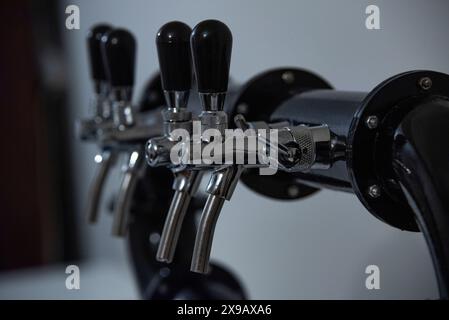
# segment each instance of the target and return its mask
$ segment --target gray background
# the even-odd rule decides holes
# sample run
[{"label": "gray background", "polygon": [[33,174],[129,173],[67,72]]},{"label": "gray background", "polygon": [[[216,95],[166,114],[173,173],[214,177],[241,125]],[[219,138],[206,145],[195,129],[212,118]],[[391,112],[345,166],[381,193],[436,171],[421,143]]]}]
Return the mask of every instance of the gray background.
[{"label": "gray background", "polygon": [[[391,75],[411,69],[432,69],[449,73],[447,31],[449,27],[449,4],[445,1],[413,1],[407,0],[385,1],[329,1],[220,0],[171,1],[115,0],[71,1],[66,4],[78,4],[81,11],[81,31],[65,31],[65,42],[68,61],[71,104],[69,126],[78,118],[87,115],[91,85],[88,74],[85,35],[90,26],[99,22],[107,22],[128,28],[136,35],[138,42],[137,94],[141,91],[144,81],[158,68],[154,39],[158,27],[171,20],[181,20],[193,26],[201,20],[215,18],[224,21],[233,32],[234,40],[231,73],[234,80],[241,83],[263,70],[281,66],[296,66],[311,70],[321,75],[339,89],[367,91]],[[342,299],[437,298],[437,288],[429,254],[422,235],[397,230],[377,220],[368,213],[353,195],[324,190],[313,197],[301,201],[289,202],[274,201],[257,195],[244,186],[239,185],[231,202],[226,204],[218,222],[212,256],[234,270],[245,284],[251,298],[321,298]],[[125,243],[110,236],[111,218],[103,215],[98,227],[85,226],[83,213],[88,185],[94,174],[93,158],[97,148],[78,142],[74,138],[71,143],[75,174],[77,211],[82,228],[83,247],[93,262],[103,261],[116,266],[114,277],[123,277],[109,285],[108,290],[121,290],[121,297],[132,298],[136,296],[129,270]],[[381,12],[381,30],[370,31],[365,28],[365,7],[370,4],[379,5]],[[379,265],[381,273],[381,290],[366,290],[364,269],[371,264]],[[97,268],[90,268],[92,282],[108,271],[99,264]],[[117,189],[118,173],[108,186],[111,192]],[[94,294],[85,290],[85,296],[108,297],[108,293]],[[85,285],[92,290],[100,290],[101,286]],[[61,25],[54,28],[62,28],[65,22],[61,18]],[[61,5],[61,16],[65,9]]]}]

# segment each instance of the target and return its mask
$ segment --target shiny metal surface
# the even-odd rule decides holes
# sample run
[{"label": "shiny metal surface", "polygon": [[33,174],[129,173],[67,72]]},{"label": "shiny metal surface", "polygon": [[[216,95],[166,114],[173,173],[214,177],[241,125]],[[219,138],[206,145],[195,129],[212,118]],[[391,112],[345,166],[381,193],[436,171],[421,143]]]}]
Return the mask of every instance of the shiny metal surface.
[{"label": "shiny metal surface", "polygon": [[99,206],[101,198],[101,195],[106,179],[111,168],[115,163],[117,158],[117,154],[115,151],[111,151],[107,150],[102,153],[95,156],[95,161],[98,165],[98,170],[90,188],[88,195],[86,214],[89,223],[96,223],[98,219],[99,213]]},{"label": "shiny metal surface", "polygon": [[[291,172],[306,171],[312,168],[326,169],[330,167],[330,163],[331,137],[329,129],[326,125],[316,126],[311,127],[303,125],[301,125],[283,128],[279,132],[279,137],[278,146],[279,150],[286,150],[288,155],[281,155],[279,158],[279,167],[284,171]],[[318,150],[322,153],[320,159],[320,163],[317,163],[317,154]]]},{"label": "shiny metal surface", "polygon": [[185,215],[191,200],[191,196],[187,192],[179,191],[175,191],[164,225],[159,244],[156,256],[156,260],[161,262],[170,263],[172,262],[176,249]]},{"label": "shiny metal surface", "polygon": [[197,232],[190,270],[197,273],[206,274],[209,272],[209,262],[215,228],[219,215],[224,204],[225,199],[219,196],[211,195],[208,198],[201,217]]},{"label": "shiny metal surface", "polygon": [[209,195],[205,206],[202,213],[196,236],[191,266],[191,271],[204,274],[209,272],[209,261],[212,245],[215,227],[223,206],[225,200],[230,200],[243,170],[243,166],[233,165],[213,173],[206,190]]},{"label": "shiny metal surface", "polygon": [[189,99],[189,95],[190,91],[189,90],[185,91],[165,90],[164,91],[164,95],[166,103],[168,108],[186,108]]},{"label": "shiny metal surface", "polygon": [[199,94],[202,106],[205,111],[222,111],[223,109],[226,96],[226,92],[206,93],[202,93],[200,92]]},{"label": "shiny metal surface", "polygon": [[110,130],[105,132],[98,137],[98,142],[102,145],[122,149],[128,150],[130,145],[136,144],[137,142],[143,144],[150,138],[158,135],[162,130],[162,128],[158,126],[136,125],[135,126],[126,128],[125,130]]},{"label": "shiny metal surface", "polygon": [[228,127],[228,120],[226,112],[222,111],[203,111],[200,115],[199,117],[201,122],[201,126],[202,132],[209,129],[217,129],[223,136],[225,133],[225,129],[229,128]]},{"label": "shiny metal surface", "polygon": [[206,192],[210,194],[219,196],[227,200],[230,200],[235,189],[241,174],[244,168],[242,165],[232,165],[220,170],[216,171],[212,174],[206,189]]},{"label": "shiny metal surface", "polygon": [[91,105],[93,114],[93,119],[98,123],[110,119],[111,115],[111,106],[109,98],[110,88],[109,84],[105,81],[95,81],[94,84],[95,90],[95,94],[93,97]]},{"label": "shiny metal surface", "polygon": [[132,87],[113,87],[111,93],[113,119],[115,125],[119,130],[123,130],[126,128],[134,125],[134,119],[131,101],[132,95]]},{"label": "shiny metal surface", "polygon": [[129,102],[125,101],[114,101],[112,105],[113,111],[113,117],[114,123],[117,129],[120,130],[124,130],[134,125],[134,118],[131,104]]},{"label": "shiny metal surface", "polygon": [[146,145],[145,150],[147,163],[151,166],[155,167],[164,166],[174,166],[170,158],[171,148],[174,146],[175,142],[171,141],[165,136],[156,137],[149,140]]},{"label": "shiny metal surface", "polygon": [[184,219],[186,213],[192,197],[196,194],[203,174],[202,172],[198,171],[183,170],[175,174],[175,179],[173,184],[173,188],[175,191],[165,222],[158,248],[156,259],[161,262],[172,263],[178,241]]},{"label": "shiny metal surface", "polygon": [[121,183],[114,209],[114,215],[112,229],[112,234],[116,236],[126,236],[127,226],[132,196],[134,192],[137,181],[141,173],[144,162],[143,159],[143,153],[141,150],[137,150],[130,153],[127,166]]}]

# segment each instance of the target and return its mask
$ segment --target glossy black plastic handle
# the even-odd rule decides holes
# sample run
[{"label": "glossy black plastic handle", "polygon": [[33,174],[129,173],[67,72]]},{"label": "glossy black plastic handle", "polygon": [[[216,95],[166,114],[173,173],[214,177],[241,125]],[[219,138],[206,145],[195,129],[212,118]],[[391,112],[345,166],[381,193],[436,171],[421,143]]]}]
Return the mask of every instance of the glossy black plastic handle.
[{"label": "glossy black plastic handle", "polygon": [[399,182],[414,213],[419,226],[424,235],[430,250],[436,272],[441,299],[449,299],[449,101],[438,98],[434,98],[417,107],[404,118],[395,134],[393,149],[393,159],[394,169],[398,177]]},{"label": "glossy black plastic handle", "polygon": [[156,40],[163,90],[170,91],[187,91],[191,89],[192,74],[191,63],[190,40],[190,36],[192,31],[190,27],[184,23],[177,21],[173,21],[162,26],[157,33]]},{"label": "glossy black plastic handle", "polygon": [[124,29],[116,29],[109,32],[102,37],[102,51],[107,67],[107,73],[111,86],[116,87],[128,87],[134,84],[135,63],[136,47],[136,42],[134,36],[128,31]]},{"label": "glossy black plastic handle", "polygon": [[88,52],[90,60],[90,70],[92,79],[96,81],[107,81],[107,76],[103,59],[101,47],[101,38],[108,32],[112,30],[111,26],[104,24],[100,24],[91,28],[87,34],[87,38]]},{"label": "glossy black plastic handle", "polygon": [[232,46],[232,34],[228,27],[222,22],[215,20],[206,20],[198,24],[193,30],[191,37],[191,48],[198,89],[199,93],[214,93],[227,91],[230,65]]}]

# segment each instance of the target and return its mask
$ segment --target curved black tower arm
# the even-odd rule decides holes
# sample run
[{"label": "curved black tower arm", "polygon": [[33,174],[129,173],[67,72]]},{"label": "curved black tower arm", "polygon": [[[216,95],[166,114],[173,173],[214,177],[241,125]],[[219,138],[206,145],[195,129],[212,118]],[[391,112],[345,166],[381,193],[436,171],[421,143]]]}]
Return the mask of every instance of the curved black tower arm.
[{"label": "curved black tower arm", "polygon": [[[328,168],[317,168],[309,171],[292,174],[299,182],[317,188],[331,188],[345,191],[354,192],[369,212],[387,224],[403,230],[423,232],[432,257],[442,300],[449,298],[449,91],[449,75],[436,72],[423,70],[406,72],[389,78],[368,93],[346,92],[327,89],[301,91],[278,105],[274,105],[271,121],[287,121],[291,123],[309,125],[326,124],[331,132],[331,141]],[[256,182],[260,178],[250,177]]]},{"label": "curved black tower arm", "polygon": [[441,299],[449,299],[449,101],[441,98],[435,98],[424,102],[405,117],[396,131],[394,139],[393,152],[394,169],[398,176],[400,184],[415,214],[420,229],[424,234],[431,253],[438,280]]}]

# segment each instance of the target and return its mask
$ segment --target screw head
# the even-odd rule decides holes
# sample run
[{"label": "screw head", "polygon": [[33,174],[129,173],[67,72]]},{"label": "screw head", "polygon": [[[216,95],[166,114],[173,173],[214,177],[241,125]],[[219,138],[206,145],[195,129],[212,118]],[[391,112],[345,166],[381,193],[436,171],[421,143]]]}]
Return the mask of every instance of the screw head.
[{"label": "screw head", "polygon": [[419,86],[424,90],[429,90],[432,86],[432,82],[431,78],[427,77],[424,77],[419,80]]},{"label": "screw head", "polygon": [[296,185],[290,185],[287,190],[288,195],[292,198],[294,198],[298,196],[299,196],[300,192],[300,190],[298,186]]},{"label": "screw head", "polygon": [[379,186],[377,185],[373,185],[368,188],[368,195],[372,198],[378,198],[381,194],[381,190]]},{"label": "screw head", "polygon": [[159,243],[160,239],[160,234],[156,232],[152,232],[154,233],[151,233],[149,237],[149,242],[152,243],[150,244],[155,246]]},{"label": "screw head", "polygon": [[379,124],[379,120],[377,116],[373,115],[366,117],[366,125],[369,129],[373,129],[377,128],[378,124]]},{"label": "screw head", "polygon": [[295,81],[295,77],[293,73],[294,72],[286,71],[288,72],[284,72],[281,77],[282,77],[282,80],[287,84],[291,84]]}]

